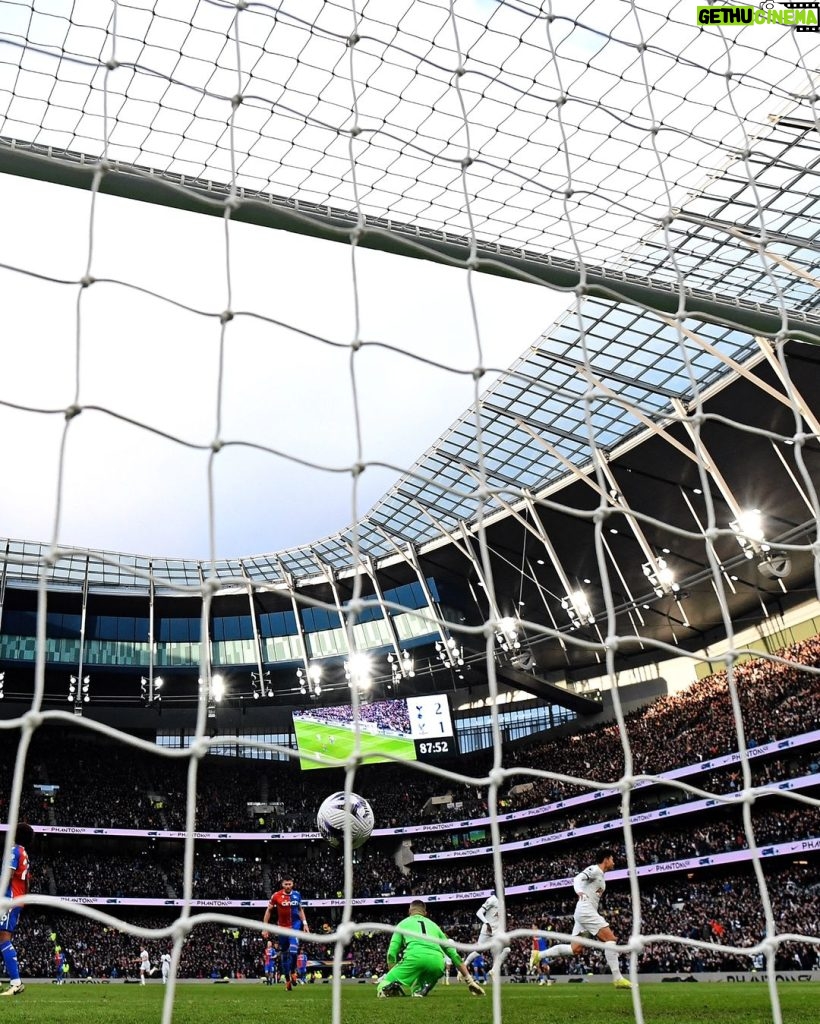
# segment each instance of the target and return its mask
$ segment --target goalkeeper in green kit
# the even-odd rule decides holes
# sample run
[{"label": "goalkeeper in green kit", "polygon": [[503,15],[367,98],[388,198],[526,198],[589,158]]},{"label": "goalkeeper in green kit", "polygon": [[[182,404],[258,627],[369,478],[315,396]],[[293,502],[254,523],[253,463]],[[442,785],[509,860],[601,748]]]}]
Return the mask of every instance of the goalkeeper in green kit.
[{"label": "goalkeeper in green kit", "polygon": [[[394,933],[390,942],[387,955],[388,970],[379,983],[377,994],[381,998],[410,995],[420,997],[426,996],[443,975],[445,967],[445,955],[449,957],[466,982],[471,995],[485,996],[484,990],[471,976],[457,951],[448,944],[449,940],[439,927],[427,917],[426,907],[423,901],[416,899],[411,902],[409,909],[410,915],[400,922],[396,927],[407,934]],[[434,941],[439,939],[444,945]]]}]

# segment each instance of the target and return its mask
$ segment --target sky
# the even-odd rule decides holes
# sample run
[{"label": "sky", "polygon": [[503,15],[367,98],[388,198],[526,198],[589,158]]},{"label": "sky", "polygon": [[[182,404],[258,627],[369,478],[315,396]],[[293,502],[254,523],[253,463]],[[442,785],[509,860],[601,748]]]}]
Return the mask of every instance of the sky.
[{"label": "sky", "polygon": [[[221,325],[215,315],[227,308],[228,276],[223,221],[106,196],[97,197],[89,273],[101,283],[79,288],[88,263],[91,194],[83,191],[3,176],[4,229],[0,238],[0,264],[35,272],[51,281],[0,269],[4,314],[0,401],[46,411],[23,411],[0,405],[2,479],[14,482],[0,494],[0,536],[46,541],[52,537],[65,409],[74,403],[75,369],[79,350],[79,405],[100,407],[144,425],[128,425],[101,411],[86,410],[68,424],[62,479],[61,543],[149,554],[207,556],[208,454],[153,435],[146,426],[194,444],[209,445],[216,436]],[[260,553],[313,541],[346,526],[352,519],[352,476],[328,471],[353,465],[357,459],[350,344],[355,335],[354,284],[348,247],[234,222],[229,228],[231,307],[288,324],[285,328],[241,315],[225,326],[220,439],[244,441],[282,451],[283,457],[235,446],[223,447],[214,460],[215,517],[218,557]],[[362,434],[362,460],[408,468],[473,401],[473,378],[426,366],[412,358],[413,353],[467,371],[479,363],[466,272],[361,249],[355,254],[362,340],[394,345],[400,353],[365,344],[353,358]],[[538,337],[567,302],[565,297],[531,285],[472,275],[484,365],[504,369]],[[396,471],[372,467],[359,477],[358,512],[365,512],[397,478]],[[328,470],[307,469],[284,456],[315,462]],[[171,302],[182,303],[211,316],[178,310]]]}]

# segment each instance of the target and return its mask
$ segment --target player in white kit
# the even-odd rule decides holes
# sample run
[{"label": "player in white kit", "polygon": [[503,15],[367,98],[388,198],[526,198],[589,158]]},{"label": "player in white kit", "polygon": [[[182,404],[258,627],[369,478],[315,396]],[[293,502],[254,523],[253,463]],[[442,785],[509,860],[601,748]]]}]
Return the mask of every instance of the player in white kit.
[{"label": "player in white kit", "polygon": [[[599,903],[606,887],[604,874],[614,867],[614,851],[604,847],[596,852],[596,862],[575,876],[573,884],[578,900],[574,914],[573,937],[592,937],[605,944],[604,955],[613,977],[614,987],[627,990],[632,987],[631,982],[622,976],[617,952],[614,948],[617,940],[608,923],[599,913]],[[545,959],[580,955],[586,947],[582,943],[574,941],[570,943],[560,943],[542,951],[534,951],[531,960],[531,968]]]},{"label": "player in white kit", "polygon": [[162,953],[160,960],[161,966],[162,983],[166,985],[170,973],[171,961],[171,955],[167,951]]},{"label": "player in white kit", "polygon": [[140,980],[141,984],[145,984],[146,976],[152,976],[155,972],[156,968],[151,968],[150,958],[147,950],[143,948],[140,953],[140,958],[137,962],[139,966]]},{"label": "player in white kit", "polygon": [[[478,942],[488,942],[500,925],[500,911],[498,897],[493,893],[485,901],[475,914],[481,923]],[[490,973],[494,980],[499,980],[501,965],[510,953],[510,946],[505,946],[497,957],[494,957],[493,965]],[[479,954],[479,950],[474,950],[465,958],[464,963],[468,968],[471,963]]]}]

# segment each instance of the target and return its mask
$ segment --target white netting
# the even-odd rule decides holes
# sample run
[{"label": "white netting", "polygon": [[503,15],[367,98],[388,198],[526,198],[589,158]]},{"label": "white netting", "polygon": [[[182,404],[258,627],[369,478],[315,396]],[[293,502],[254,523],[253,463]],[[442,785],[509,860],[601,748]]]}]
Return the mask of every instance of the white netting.
[{"label": "white netting", "polygon": [[[0,261],[27,314],[63,291],[62,332],[74,349],[59,381],[42,372],[31,385],[5,377],[0,398],[6,433],[23,438],[32,421],[63,420],[51,439],[52,464],[30,472],[57,483],[48,543],[7,541],[2,590],[38,586],[32,711],[2,724],[21,731],[7,820],[17,821],[29,746],[42,723],[60,719],[156,753],[156,746],[82,716],[50,710],[60,649],[46,623],[63,590],[88,596],[136,594],[196,598],[200,628],[190,647],[201,673],[195,732],[190,748],[157,753],[187,766],[180,916],[161,930],[116,921],[88,905],[75,912],[146,938],[172,937],[175,951],[163,1018],[169,1021],[183,943],[194,926],[248,922],[192,909],[201,758],[226,740],[208,734],[215,702],[214,609],[227,596],[265,597],[286,595],[296,617],[330,612],[341,634],[324,650],[307,626],[280,652],[254,629],[254,680],[248,695],[266,697],[275,663],[302,662],[305,688],[315,694],[317,661],[393,647],[393,683],[407,682],[399,640],[428,637],[455,686],[467,667],[485,672],[491,705],[492,763],[479,775],[416,764],[420,776],[485,792],[493,873],[468,892],[515,897],[565,886],[570,867],[543,885],[509,880],[500,804],[515,781],[619,793],[629,897],[622,909],[633,979],[642,953],[656,945],[715,946],[690,934],[658,934],[643,894],[631,814],[637,786],[663,782],[681,795],[740,808],[744,856],[756,878],[763,932],[729,952],[765,957],[774,1021],[781,1020],[774,957],[789,935],[773,912],[752,812],[768,780],[753,776],[749,729],[769,735],[747,690],[759,670],[799,706],[785,739],[812,733],[817,674],[814,649],[794,646],[751,671],[735,623],[818,595],[817,398],[806,339],[817,340],[817,35],[786,19],[701,28],[688,4],[660,13],[633,3],[407,3],[168,3],[7,3],[0,17],[0,170],[91,188],[82,234],[69,228],[65,262],[51,250],[36,263],[4,249]],[[66,507],[88,498],[73,482],[72,444],[90,419],[122,445],[186,448],[206,483],[196,504],[208,554],[202,560],[81,551],[65,533]],[[740,773],[730,788],[693,786],[668,773],[709,760],[708,749],[677,751],[679,763],[659,766],[640,750],[652,714],[631,733],[619,697],[618,677],[638,652],[724,664],[727,675],[703,684],[725,693]],[[576,756],[523,768],[505,749],[499,683],[523,682],[536,664],[545,672],[597,670],[610,689],[617,731],[602,742],[623,761],[618,779],[597,779]],[[261,458],[269,473],[306,467],[312,496],[334,475],[350,478],[350,526],[321,541],[266,554],[224,558],[220,528],[238,497],[218,476],[230,452]],[[322,333],[298,312],[283,319],[250,287],[252,258],[235,269],[242,220],[263,223],[345,241],[345,315]],[[301,436],[300,424],[319,415],[304,393],[310,377],[279,388],[304,391],[288,410],[289,430],[245,437],[239,415],[257,368],[247,347],[250,324],[264,341],[309,342],[313,358],[339,359],[335,387],[350,408],[348,455],[337,463]],[[431,350],[368,333],[364,244],[443,261],[456,270],[471,351],[454,356],[446,347],[449,325],[430,309]],[[394,352],[395,407],[422,400],[402,387],[402,368],[422,365],[432,381],[459,375],[472,406],[417,462],[382,455],[360,393],[364,359]],[[106,265],[130,240],[104,226],[116,209],[105,191],[219,215],[221,238],[209,237],[206,282],[151,281],[146,247],[122,279]],[[489,373],[478,270],[499,271],[548,293],[569,292],[568,310],[505,371]],[[187,414],[184,430],[142,392],[114,403],[87,393],[88,364],[107,359],[112,336],[134,328],[162,337],[146,363],[160,375],[166,359],[177,358],[177,398]],[[344,860],[342,916],[324,942],[334,954],[333,1022],[340,1021],[342,957],[362,924],[351,850]],[[355,738],[345,789],[361,792],[362,698],[349,667]],[[463,578],[469,603],[462,610],[425,588],[444,552],[443,576]],[[811,769],[792,778],[782,800],[816,815]],[[380,467],[391,474],[388,492],[363,515],[362,476]],[[187,392],[185,360],[208,368],[212,400]],[[5,661],[32,662],[30,649],[6,627]],[[369,637],[364,623],[374,607],[403,625]],[[403,604],[392,586],[411,579],[425,592],[420,605]],[[83,624],[78,651],[77,702],[87,666]],[[147,642],[152,698],[158,640],[152,629]],[[336,287],[316,272],[315,303]],[[249,249],[264,264],[266,244],[255,235]],[[768,521],[744,516],[768,501]],[[292,759],[295,751],[263,742],[262,748]],[[634,1017],[644,1019],[640,990],[634,989]],[[390,431],[402,433],[401,412],[394,408]],[[183,334],[209,344],[185,350]]]}]

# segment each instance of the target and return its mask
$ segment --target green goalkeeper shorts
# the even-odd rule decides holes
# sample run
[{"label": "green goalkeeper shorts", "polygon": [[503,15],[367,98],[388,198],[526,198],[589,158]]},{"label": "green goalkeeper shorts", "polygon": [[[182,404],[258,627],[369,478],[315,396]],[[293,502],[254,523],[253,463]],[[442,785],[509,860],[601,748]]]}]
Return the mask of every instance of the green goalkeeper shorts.
[{"label": "green goalkeeper shorts", "polygon": [[379,991],[391,984],[397,982],[401,985],[405,995],[411,995],[426,985],[433,986],[442,978],[444,970],[444,957],[439,948],[432,947],[429,951],[423,950],[412,951],[408,950],[404,958],[382,977],[378,986]]}]

